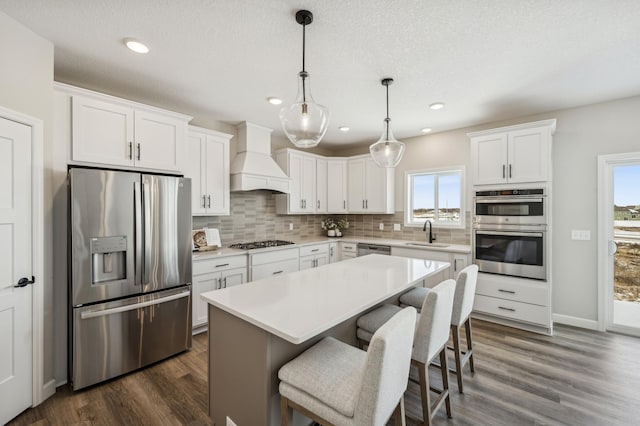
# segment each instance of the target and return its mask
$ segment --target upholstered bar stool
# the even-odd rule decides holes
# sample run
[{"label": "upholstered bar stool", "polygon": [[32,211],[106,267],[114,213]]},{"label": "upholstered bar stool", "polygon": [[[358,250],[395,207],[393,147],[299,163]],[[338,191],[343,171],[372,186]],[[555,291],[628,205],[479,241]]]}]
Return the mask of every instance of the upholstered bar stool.
[{"label": "upholstered bar stool", "polygon": [[404,414],[404,393],[407,387],[416,317],[416,310],[411,306],[400,311],[373,335],[367,353],[330,337],[324,339],[282,367],[278,373],[280,384],[282,425],[288,425],[293,408],[320,424],[345,425],[385,425],[394,413],[394,425],[405,425]]},{"label": "upholstered bar stool", "polygon": [[[423,300],[421,308],[422,312],[416,322],[415,335],[411,363],[417,367],[421,398],[424,424],[429,426],[435,414],[442,404],[445,403],[447,416],[451,418],[451,413],[446,352],[446,345],[448,341],[455,288],[456,283],[452,278],[439,284],[432,289]],[[359,346],[363,347],[369,343],[376,330],[385,325],[387,321],[404,308],[394,305],[383,305],[383,306],[357,319],[357,336]],[[441,390],[430,385],[427,369],[434,359],[439,356],[443,386]],[[430,390],[440,394],[432,404]]]},{"label": "upholstered bar stool", "polygon": [[[454,350],[456,368],[450,370],[456,374],[459,392],[463,394],[462,368],[468,363],[470,367],[470,371],[474,373],[472,336],[470,316],[473,306],[478,274],[478,265],[469,265],[459,272],[457,279],[451,322],[451,331],[453,343],[453,347],[448,348]],[[400,300],[401,306],[412,306],[419,310],[421,308],[422,302],[431,289],[418,287],[400,296]],[[463,324],[465,329],[467,348],[466,352],[461,349],[460,332]]]}]

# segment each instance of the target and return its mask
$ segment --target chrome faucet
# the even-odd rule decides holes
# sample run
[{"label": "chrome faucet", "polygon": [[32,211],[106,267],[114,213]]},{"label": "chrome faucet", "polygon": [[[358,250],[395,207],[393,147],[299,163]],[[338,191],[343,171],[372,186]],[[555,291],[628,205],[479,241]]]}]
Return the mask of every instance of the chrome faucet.
[{"label": "chrome faucet", "polygon": [[429,229],[428,242],[431,243],[436,240],[432,232],[432,225],[431,221],[427,220],[426,219],[423,228],[423,232],[427,232],[426,231],[427,222],[429,225]]}]

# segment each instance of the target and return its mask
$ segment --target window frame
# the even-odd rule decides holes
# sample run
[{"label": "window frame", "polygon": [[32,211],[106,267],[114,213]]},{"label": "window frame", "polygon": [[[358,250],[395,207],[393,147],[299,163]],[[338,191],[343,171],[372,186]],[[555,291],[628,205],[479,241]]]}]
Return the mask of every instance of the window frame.
[{"label": "window frame", "polygon": [[465,170],[465,166],[461,165],[447,167],[423,169],[417,170],[409,170],[405,171],[404,186],[404,227],[423,227],[426,220],[412,221],[413,215],[413,201],[412,197],[413,187],[413,182],[412,178],[417,175],[435,175],[434,188],[434,206],[437,215],[438,203],[438,177],[448,175],[459,173],[460,179],[460,221],[455,223],[443,221],[433,221],[432,225],[439,228],[458,229],[464,229],[466,212],[465,205],[466,197]]}]

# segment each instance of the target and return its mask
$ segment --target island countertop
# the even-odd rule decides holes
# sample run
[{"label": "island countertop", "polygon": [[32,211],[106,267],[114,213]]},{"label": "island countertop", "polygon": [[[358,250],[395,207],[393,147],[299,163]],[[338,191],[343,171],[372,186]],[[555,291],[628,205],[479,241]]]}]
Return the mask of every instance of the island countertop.
[{"label": "island countertop", "polygon": [[294,344],[300,344],[313,337],[420,282],[426,278],[448,268],[450,264],[445,262],[373,254],[292,273],[281,276],[271,277],[241,285],[203,293],[201,297],[210,304]]}]

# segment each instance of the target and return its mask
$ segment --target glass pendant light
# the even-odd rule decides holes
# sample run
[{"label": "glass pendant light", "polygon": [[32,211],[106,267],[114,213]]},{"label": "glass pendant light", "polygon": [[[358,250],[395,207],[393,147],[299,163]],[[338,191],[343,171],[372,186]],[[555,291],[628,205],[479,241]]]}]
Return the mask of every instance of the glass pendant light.
[{"label": "glass pendant light", "polygon": [[280,120],[284,131],[288,138],[296,147],[303,148],[309,148],[317,146],[325,134],[328,127],[329,117],[329,112],[327,108],[319,104],[315,103],[311,95],[310,86],[310,79],[309,75],[305,69],[305,29],[313,20],[313,16],[311,12],[306,10],[301,10],[296,13],[296,21],[303,26],[303,41],[302,70],[298,75],[298,94],[296,100],[292,105],[283,107],[280,112]]},{"label": "glass pendant light", "polygon": [[393,83],[393,79],[389,78],[385,78],[381,82],[382,85],[386,87],[386,107],[387,114],[384,123],[383,132],[379,140],[369,147],[372,158],[379,167],[390,168],[395,168],[402,158],[405,148],[405,144],[396,140],[393,135],[390,127],[389,108],[389,90],[388,86]]}]

